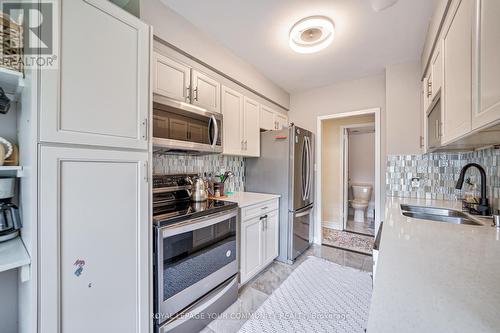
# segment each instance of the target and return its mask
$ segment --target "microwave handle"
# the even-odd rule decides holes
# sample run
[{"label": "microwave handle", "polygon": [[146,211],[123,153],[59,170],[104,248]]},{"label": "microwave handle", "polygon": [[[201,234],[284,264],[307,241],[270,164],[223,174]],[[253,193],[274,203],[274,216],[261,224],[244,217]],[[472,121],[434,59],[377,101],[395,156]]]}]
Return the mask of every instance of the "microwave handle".
[{"label": "microwave handle", "polygon": [[213,150],[216,147],[219,133],[219,130],[217,121],[214,115],[212,115],[211,118],[211,122],[213,122],[215,130],[213,131],[215,132],[213,140],[211,147]]}]

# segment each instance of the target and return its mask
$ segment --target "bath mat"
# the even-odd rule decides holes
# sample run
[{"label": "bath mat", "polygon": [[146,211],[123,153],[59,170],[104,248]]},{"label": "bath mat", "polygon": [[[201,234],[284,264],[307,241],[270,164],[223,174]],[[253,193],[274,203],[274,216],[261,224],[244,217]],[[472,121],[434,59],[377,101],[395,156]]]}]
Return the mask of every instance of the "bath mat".
[{"label": "bath mat", "polygon": [[348,267],[343,266],[315,257],[310,257],[293,271],[291,275],[284,281],[244,324],[238,333],[316,332],[363,333],[367,325],[372,288],[371,274]]},{"label": "bath mat", "polygon": [[354,233],[336,230],[328,228],[323,228],[323,238],[322,242],[323,244],[345,249],[369,255],[371,255],[373,249],[374,237],[372,236],[363,235]]}]

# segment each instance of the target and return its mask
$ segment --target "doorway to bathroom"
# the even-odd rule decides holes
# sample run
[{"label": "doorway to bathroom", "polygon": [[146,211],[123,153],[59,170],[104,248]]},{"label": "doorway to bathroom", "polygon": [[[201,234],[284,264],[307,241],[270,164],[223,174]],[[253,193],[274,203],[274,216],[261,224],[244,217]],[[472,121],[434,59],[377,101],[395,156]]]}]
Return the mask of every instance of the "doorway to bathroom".
[{"label": "doorway to bathroom", "polygon": [[342,176],[341,180],[343,192],[342,198],[343,210],[342,214],[343,230],[364,235],[374,236],[375,232],[375,193],[374,189],[375,181],[375,122],[368,123],[359,123],[341,126],[342,140],[341,144],[342,146],[341,156],[342,164],[341,170]]},{"label": "doorway to bathroom", "polygon": [[316,157],[316,208],[314,234],[314,243],[338,247],[370,255],[372,251],[374,235],[380,222],[381,182],[381,117],[379,108],[375,108],[317,117]]}]

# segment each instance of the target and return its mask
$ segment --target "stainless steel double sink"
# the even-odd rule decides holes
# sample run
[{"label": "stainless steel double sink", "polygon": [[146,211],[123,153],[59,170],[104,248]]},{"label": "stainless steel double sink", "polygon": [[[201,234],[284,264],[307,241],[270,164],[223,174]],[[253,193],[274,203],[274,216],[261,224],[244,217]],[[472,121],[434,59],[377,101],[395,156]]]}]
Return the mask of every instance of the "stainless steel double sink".
[{"label": "stainless steel double sink", "polygon": [[462,212],[454,210],[442,208],[428,207],[407,205],[401,204],[402,215],[412,218],[442,222],[454,224],[471,225],[477,225],[479,226],[483,224],[477,222],[472,219],[466,214]]}]

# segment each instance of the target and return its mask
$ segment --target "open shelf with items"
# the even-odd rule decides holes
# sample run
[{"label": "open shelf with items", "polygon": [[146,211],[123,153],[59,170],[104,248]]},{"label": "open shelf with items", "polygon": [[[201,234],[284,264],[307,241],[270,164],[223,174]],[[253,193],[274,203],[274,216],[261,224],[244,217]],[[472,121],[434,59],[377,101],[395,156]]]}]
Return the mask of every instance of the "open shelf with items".
[{"label": "open shelf with items", "polygon": [[24,77],[23,73],[5,68],[0,66],[0,86],[4,91],[7,96],[12,100],[17,101],[24,87]]},{"label": "open shelf with items", "polygon": [[22,177],[23,167],[21,166],[0,166],[0,177]]},{"label": "open shelf with items", "polygon": [[21,282],[25,282],[29,280],[29,266],[31,262],[30,257],[25,247],[23,242],[20,237],[16,237],[16,238],[0,243],[0,272],[1,272],[13,269],[21,268],[20,276]]}]

